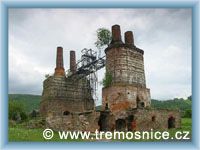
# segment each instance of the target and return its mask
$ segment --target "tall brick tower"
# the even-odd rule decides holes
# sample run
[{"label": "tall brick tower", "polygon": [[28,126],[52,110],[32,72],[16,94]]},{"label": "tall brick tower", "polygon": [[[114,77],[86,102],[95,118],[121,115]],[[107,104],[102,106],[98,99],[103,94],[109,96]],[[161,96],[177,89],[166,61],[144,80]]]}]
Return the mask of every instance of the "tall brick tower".
[{"label": "tall brick tower", "polygon": [[106,57],[106,77],[110,76],[111,81],[107,87],[104,87],[102,92],[103,102],[103,110],[108,107],[113,113],[136,108],[142,108],[150,106],[150,90],[146,88],[145,74],[144,67],[144,61],[143,57],[144,51],[136,47],[134,43],[134,40],[132,31],[125,32],[125,44],[121,39],[121,33],[119,24],[112,26],[112,40],[109,46],[105,49]]}]

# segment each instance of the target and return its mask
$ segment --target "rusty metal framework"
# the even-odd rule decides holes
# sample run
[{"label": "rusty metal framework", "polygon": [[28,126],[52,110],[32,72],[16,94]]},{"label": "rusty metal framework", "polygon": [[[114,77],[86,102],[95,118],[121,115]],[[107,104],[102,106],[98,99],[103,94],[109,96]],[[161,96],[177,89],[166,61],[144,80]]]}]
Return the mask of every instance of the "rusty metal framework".
[{"label": "rusty metal framework", "polygon": [[89,79],[90,86],[89,86],[93,96],[94,100],[97,100],[97,96],[96,93],[98,86],[98,80],[97,71],[104,67],[105,65],[106,60],[104,55],[103,57],[97,56],[97,52],[91,49],[84,48],[81,52],[82,53],[81,58],[77,63],[76,65],[77,67],[77,71],[73,74],[71,75],[77,75],[77,74],[81,77],[87,77],[88,81]]}]

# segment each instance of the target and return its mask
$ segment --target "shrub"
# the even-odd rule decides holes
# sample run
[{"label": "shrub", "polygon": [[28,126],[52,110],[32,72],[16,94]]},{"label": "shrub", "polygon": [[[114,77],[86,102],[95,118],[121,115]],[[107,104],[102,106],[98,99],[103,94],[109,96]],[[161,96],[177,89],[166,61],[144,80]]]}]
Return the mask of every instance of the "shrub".
[{"label": "shrub", "polygon": [[23,104],[23,103],[13,100],[9,100],[9,119],[12,120],[19,121],[28,119],[27,118],[27,114],[25,112],[25,108]]},{"label": "shrub", "polygon": [[185,111],[184,118],[191,118],[192,116],[192,110],[190,109],[188,109]]},{"label": "shrub", "polygon": [[103,86],[106,87],[110,86],[112,82],[112,75],[109,73],[107,72],[106,71],[105,76],[103,80]]}]

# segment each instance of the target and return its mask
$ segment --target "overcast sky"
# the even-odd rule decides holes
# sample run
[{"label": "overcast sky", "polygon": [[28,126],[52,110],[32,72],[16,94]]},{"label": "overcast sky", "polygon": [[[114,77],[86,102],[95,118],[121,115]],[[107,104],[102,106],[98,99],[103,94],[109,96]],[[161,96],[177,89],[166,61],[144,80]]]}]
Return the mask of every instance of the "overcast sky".
[{"label": "overcast sky", "polygon": [[[151,98],[164,100],[176,97],[186,97],[191,95],[191,13],[191,9],[9,9],[9,93],[34,94],[41,95],[42,91],[42,83],[45,78],[45,74],[49,74],[54,73],[56,56],[56,46],[62,46],[64,50],[64,63],[66,71],[69,67],[69,50],[75,50],[77,55],[77,60],[80,59],[82,48],[91,48],[96,50],[94,43],[96,40],[96,29],[103,27],[110,29],[112,25],[117,24],[121,25],[122,39],[125,31],[129,30],[133,31],[136,46],[144,50],[144,56],[147,87],[151,89]],[[101,96],[101,85],[98,88],[99,101],[96,103],[100,104]],[[104,72],[104,68],[98,74],[101,82]]]}]

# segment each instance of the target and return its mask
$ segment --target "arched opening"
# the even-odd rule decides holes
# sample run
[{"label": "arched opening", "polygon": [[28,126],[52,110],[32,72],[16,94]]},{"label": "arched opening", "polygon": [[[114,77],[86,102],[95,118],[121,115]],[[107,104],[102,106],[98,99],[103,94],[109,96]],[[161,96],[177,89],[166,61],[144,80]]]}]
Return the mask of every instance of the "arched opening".
[{"label": "arched opening", "polygon": [[108,103],[106,103],[105,108],[105,110],[109,110]]},{"label": "arched opening", "polygon": [[175,128],[175,118],[172,116],[168,118],[168,129]]},{"label": "arched opening", "polygon": [[137,96],[136,100],[137,104],[137,108],[144,108],[145,107],[145,103],[141,101],[141,99]]},{"label": "arched opening", "polygon": [[70,112],[68,111],[64,111],[63,114],[65,116],[70,115]]},{"label": "arched opening", "polygon": [[152,121],[155,122],[156,118],[155,116],[152,116]]},{"label": "arched opening", "polygon": [[125,131],[126,127],[126,121],[123,119],[119,119],[115,121],[115,126],[117,131]]},{"label": "arched opening", "polygon": [[142,109],[143,108],[145,107],[145,103],[143,102],[140,103]]}]

